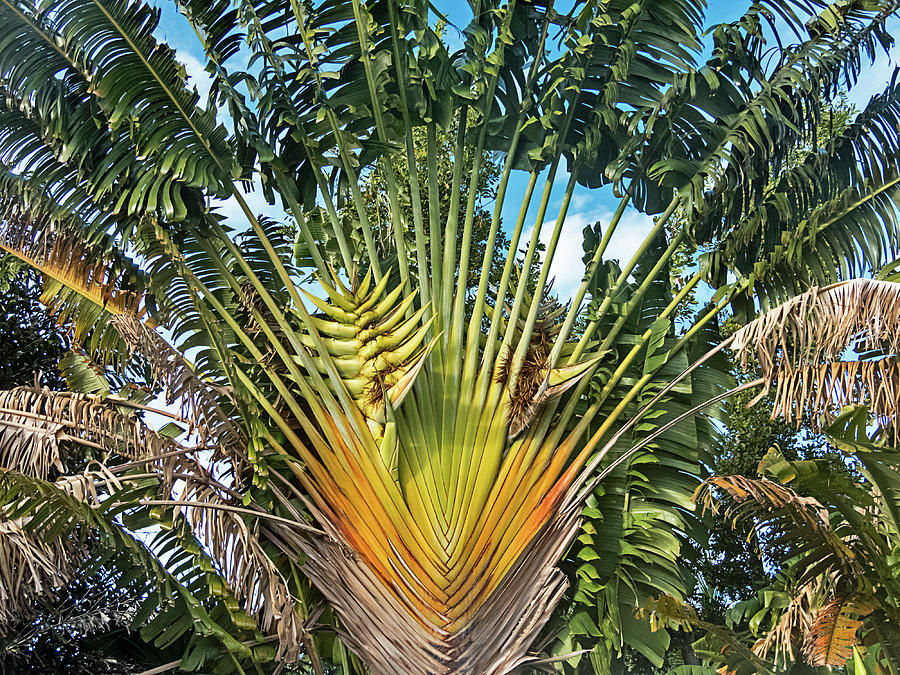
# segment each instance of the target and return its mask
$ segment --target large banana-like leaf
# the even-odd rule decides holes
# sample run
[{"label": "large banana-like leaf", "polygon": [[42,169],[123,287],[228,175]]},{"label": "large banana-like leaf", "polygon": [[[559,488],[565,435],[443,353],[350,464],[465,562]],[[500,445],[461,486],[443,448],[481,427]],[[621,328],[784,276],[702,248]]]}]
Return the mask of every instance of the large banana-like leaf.
[{"label": "large banana-like leaf", "polygon": [[[678,537],[690,519],[688,497],[708,422],[694,417],[699,406],[721,395],[710,354],[710,321],[749,282],[742,278],[681,333],[673,319],[707,269],[674,293],[668,280],[671,260],[685,242],[718,245],[733,229],[666,231],[674,213],[707,214],[712,196],[729,198],[742,215],[767,196],[765,177],[812,138],[823,98],[839,81],[856,82],[858,61],[883,34],[892,2],[849,2],[838,11],[816,0],[754,5],[743,21],[716,29],[712,60],[699,64],[704,7],[700,1],[575,3],[568,17],[543,0],[480,3],[455,47],[430,3],[413,0],[180,1],[176,4],[195,28],[215,79],[208,109],[200,109],[170,48],[156,40],[158,14],[137,0],[0,0],[1,197],[30,218],[27,242],[55,242],[64,225],[75,229],[70,259],[102,242],[101,278],[51,266],[88,305],[60,299],[75,322],[97,333],[111,327],[172,403],[179,399],[189,433],[216,451],[205,467],[198,448],[154,444],[159,434],[121,432],[121,402],[73,398],[87,414],[104,409],[100,420],[52,422],[83,444],[150,450],[151,458],[133,456],[118,481],[145,471],[163,492],[122,506],[141,514],[149,505],[194,529],[229,588],[229,598],[257,616],[288,656],[315,652],[297,619],[296,591],[288,584],[298,564],[336,611],[342,636],[373,673],[507,673],[535,659],[528,652],[566,588],[557,564],[578,533],[583,506],[603,477],[611,490],[601,505],[614,514],[590,541],[604,568],[589,580],[605,587],[598,620],[615,649],[625,648],[618,627],[657,655],[664,638],[630,617],[654,583],[674,596],[683,594]],[[606,229],[587,250],[588,271],[567,309],[547,302],[550,272],[576,186],[609,183],[625,198]],[[661,215],[637,255],[614,266],[603,256],[628,203]],[[108,252],[132,254],[148,278],[135,285],[143,303],[104,308]],[[489,150],[499,150],[502,164],[481,261],[473,253],[480,164]],[[492,259],[514,168],[531,172],[496,289],[490,287]],[[763,60],[761,18],[776,14],[802,37],[771,66]],[[359,183],[376,168],[384,179],[385,237],[378,242]],[[234,183],[256,181],[285,218],[260,218]],[[452,125],[455,137],[450,181],[439,183],[437,136]],[[840,186],[862,196],[884,187],[860,171]],[[846,137],[848,157],[876,133],[873,121]],[[232,223],[217,213],[215,200],[232,197],[242,215]],[[147,630],[166,641],[166,613]],[[307,285],[303,265],[312,263],[319,282]],[[10,406],[9,429],[29,406]],[[47,436],[54,408],[35,424]],[[253,54],[242,71],[235,56],[243,48]],[[231,138],[216,116],[230,117]],[[222,638],[245,659],[248,649]],[[9,248],[28,260],[27,245]]]},{"label": "large banana-like leaf", "polygon": [[[873,97],[864,110],[826,142],[826,147],[809,152],[802,162],[785,170],[763,199],[738,219],[731,213],[722,213],[723,217],[735,221],[733,230],[723,241],[721,260],[739,273],[755,275],[754,290],[768,302],[781,301],[814,285],[822,286],[866,272],[866,264],[878,266],[891,259],[888,253],[897,235],[893,229],[897,179],[892,158],[896,154],[898,138],[890,132],[896,127],[899,89],[893,77],[884,92]],[[830,260],[840,261],[836,267]]]},{"label": "large banana-like leaf", "polygon": [[[884,447],[877,431],[869,438],[863,420],[865,409],[860,406],[847,411],[830,429],[829,436],[843,452],[853,453],[860,466],[861,479],[823,460],[788,461],[772,450],[759,467],[776,480],[789,481],[798,489],[803,489],[828,506],[832,530],[855,551],[856,562],[849,570],[850,576],[821,573],[827,566],[819,555],[783,561],[788,574],[800,576],[820,575],[817,581],[827,592],[820,604],[816,629],[807,633],[804,650],[810,663],[820,663],[826,660],[840,661],[848,659],[854,644],[879,643],[872,662],[888,667],[897,660],[894,600],[898,593],[893,573],[882,564],[887,552],[895,548],[898,537],[895,522],[898,456],[895,450]],[[858,430],[864,439],[857,447],[849,442],[857,424],[863,425]]]},{"label": "large banana-like leaf", "polygon": [[859,573],[860,567],[859,553],[852,540],[842,536],[831,528],[826,510],[816,499],[797,494],[793,489],[771,480],[750,478],[742,476],[713,476],[696,491],[695,499],[707,508],[715,508],[717,489],[731,501],[724,515],[736,527],[739,522],[750,522],[758,534],[771,527],[771,544],[784,547],[794,555],[805,557],[809,563],[802,580],[809,581],[821,574],[852,576]]},{"label": "large banana-like leaf", "polygon": [[[800,657],[799,650],[810,629],[823,601],[823,593],[826,585],[821,578],[806,584],[791,592],[767,588],[757,593],[757,599],[765,598],[764,602],[753,602],[748,612],[746,607],[739,610],[749,613],[756,612],[751,619],[751,628],[760,625],[766,612],[771,612],[773,625],[753,646],[753,652],[763,658],[768,658],[771,653],[776,663],[787,664],[796,662]],[[735,607],[728,612],[733,615],[735,610],[740,608]],[[735,621],[730,615],[729,620]]]},{"label": "large banana-like leaf", "polygon": [[652,627],[656,630],[665,627],[686,630],[697,628],[706,631],[708,635],[701,652],[708,652],[713,663],[724,664],[717,672],[733,675],[774,675],[775,671],[773,666],[758,656],[742,642],[739,636],[727,629],[700,619],[694,607],[671,596],[661,595],[650,599],[639,610],[640,614],[649,618]]},{"label": "large banana-like leaf", "polygon": [[[690,498],[696,486],[703,449],[711,444],[712,425],[704,415],[697,415],[665,433],[638,454],[628,451],[658,425],[683,414],[699,403],[714,398],[728,381],[718,373],[698,371],[683,381],[656,406],[653,420],[637,425],[610,449],[606,465],[617,462],[587,502],[584,527],[563,565],[573,579],[570,603],[564,605],[566,624],[553,652],[563,654],[593,647],[590,657],[574,658],[563,667],[566,673],[611,669],[626,648],[635,649],[652,663],[661,665],[670,641],[666,629],[651,632],[648,622],[635,620],[633,611],[661,591],[682,599],[688,593],[680,562],[688,549],[681,533],[694,527],[696,515]],[[637,381],[647,372],[654,372],[654,362],[676,343],[673,325],[653,320],[672,298],[666,284],[658,281],[644,297],[643,311],[635,313],[622,334],[622,343],[616,346],[619,358],[605,360],[594,379],[598,384],[610,382],[616,364],[627,360],[632,341],[649,328],[656,335],[655,347],[646,357],[633,362],[626,374]],[[703,331],[689,353],[667,356],[667,363],[647,379],[646,390],[624,410],[626,415],[636,415],[658,390],[686,369],[693,354],[702,354],[719,338],[715,331]],[[623,403],[631,387],[624,384],[611,389],[601,414],[610,414]],[[598,328],[601,335],[612,328],[621,317],[612,311],[607,324]],[[652,268],[655,251],[646,255]],[[613,279],[619,270],[612,265]]]},{"label": "large banana-like leaf", "polygon": [[[873,467],[878,483],[870,481],[868,469],[865,484],[824,460],[789,461],[773,448],[760,464],[760,471],[780,481],[791,482],[794,488],[767,478],[760,480],[737,476],[711,478],[707,483],[731,502],[726,513],[737,525],[748,518],[757,533],[764,534],[766,554],[782,569],[774,586],[759,591],[759,601],[750,602],[732,617],[736,622],[755,614],[749,624],[755,633],[764,620],[772,626],[752,649],[761,658],[773,651],[777,662],[783,666],[802,660],[813,666],[844,666],[854,647],[877,642],[875,661],[886,665],[895,661],[891,603],[897,592],[893,576],[882,564],[885,553],[895,545],[897,533],[891,526],[890,510],[878,484],[890,485],[895,480],[883,469],[897,461],[893,451],[884,451],[884,457],[865,449],[860,456]],[[797,493],[800,488],[817,496],[822,501]],[[768,597],[775,594],[783,599],[769,603]],[[704,492],[708,504],[712,493]],[[802,647],[802,656],[793,651]]]},{"label": "large banana-like leaf", "polygon": [[874,610],[871,600],[866,598],[836,597],[819,610],[806,636],[806,642],[804,646],[808,661],[812,666],[843,666],[851,655],[853,647],[857,644],[857,632],[863,623],[861,619]]}]

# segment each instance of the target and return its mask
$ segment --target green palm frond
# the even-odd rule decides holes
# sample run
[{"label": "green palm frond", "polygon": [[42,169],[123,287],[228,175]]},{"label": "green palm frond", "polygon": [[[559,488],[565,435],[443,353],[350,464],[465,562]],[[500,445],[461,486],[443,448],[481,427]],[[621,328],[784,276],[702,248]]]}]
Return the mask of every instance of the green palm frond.
[{"label": "green palm frond", "polygon": [[[62,541],[71,546],[78,542],[91,550],[90,565],[99,568],[106,564],[117,570],[122,583],[139,584],[137,591],[143,599],[131,624],[142,632],[144,639],[163,648],[190,630],[192,621],[217,644],[217,648],[201,642],[186,656],[185,663],[194,662],[200,665],[205,661],[221,656],[223,649],[241,656],[252,656],[250,649],[241,643],[241,634],[253,636],[254,623],[240,609],[226,610],[234,601],[188,528],[178,523],[171,529],[160,532],[149,546],[134,537],[125,527],[138,528],[150,524],[146,514],[123,514],[122,506],[147,493],[147,484],[118,490],[97,505],[82,501],[76,491],[74,495],[54,484],[16,472],[1,472],[0,477],[0,499],[5,513],[13,519],[29,513],[26,530],[29,541]],[[169,550],[172,573],[159,562],[158,553]],[[186,615],[192,618],[187,624],[183,621]]]},{"label": "green palm frond", "polygon": [[[829,92],[859,79],[861,58],[875,56],[893,1],[755,3],[739,22],[714,28],[713,56],[702,64],[705,5],[699,1],[576,3],[567,16],[545,0],[480,2],[455,43],[430,3],[417,0],[178,0],[175,4],[195,29],[214,81],[205,107],[190,89],[173,50],[156,38],[160,13],[137,0],[0,1],[0,199],[28,218],[2,221],[18,256],[43,268],[63,318],[77,327],[89,359],[109,347],[162,394],[186,428],[175,440],[148,429],[122,398],[13,391],[1,439],[22,444],[18,420],[32,396],[45,460],[33,469],[44,479],[61,456],[48,451],[51,437],[105,451],[121,491],[90,477],[79,478],[96,511],[88,529],[109,534],[119,511],[138,523],[155,513],[166,527],[154,552],[179,549],[177,580],[159,564],[152,571],[178,595],[177,607],[143,612],[148,638],[167,645],[192,623],[248,664],[257,656],[244,642],[275,636],[283,656],[315,655],[315,641],[305,632],[301,572],[334,610],[341,638],[374,673],[506,673],[536,660],[529,650],[567,589],[558,561],[575,568],[571,611],[585,631],[576,636],[605,668],[631,642],[658,664],[668,635],[634,619],[632,610],[662,590],[680,600],[686,592],[679,545],[693,522],[690,501],[711,427],[696,411],[726,394],[715,317],[729,302],[792,265],[806,266],[803,278],[829,278],[880,264],[897,248],[889,166],[900,153],[892,138],[878,148],[879,131],[894,120],[894,87],[877,99],[821,153],[787,166],[811,141]],[[577,186],[610,185],[623,200],[606,229],[587,236],[587,272],[568,307],[549,298],[550,271]],[[612,263],[605,250],[629,205],[659,216],[633,258]],[[673,258],[684,248],[708,252],[706,263],[676,292],[669,280]],[[676,317],[704,276],[723,287],[712,303],[678,327]],[[481,163],[496,151],[499,167],[491,213],[478,200]],[[762,48],[767,19],[797,35],[770,63]],[[501,222],[519,169],[530,174],[514,223]],[[278,217],[255,214],[241,188],[257,183]],[[257,617],[247,641],[227,635],[243,612]],[[774,239],[799,216],[806,224],[786,251]],[[437,167],[447,133],[453,133],[447,173]],[[508,230],[508,254],[497,266],[494,248]],[[225,219],[219,200],[235,201],[241,216]],[[360,185],[383,191],[374,211]],[[53,405],[64,401],[85,415],[81,422]],[[209,566],[208,577],[186,571],[195,563]],[[182,665],[199,666],[204,658],[191,651]],[[110,546],[131,546],[117,529]]]},{"label": "green palm frond", "polygon": [[896,125],[898,88],[893,78],[884,92],[873,97],[865,109],[823,147],[810,150],[802,162],[785,170],[757,204],[748,204],[737,218],[734,211],[715,209],[701,227],[710,227],[709,222],[722,217],[733,229],[724,237],[709,266],[725,265],[740,274],[752,275],[756,296],[767,302],[782,301],[811,285],[824,285],[865,273],[889,261],[896,240],[896,178],[893,159],[898,150],[897,137],[892,130]]},{"label": "green palm frond", "polygon": [[745,645],[738,635],[727,629],[707,622],[700,619],[695,608],[690,605],[671,596],[661,595],[651,599],[638,610],[640,614],[649,618],[651,625],[657,629],[664,627],[687,630],[697,628],[708,632],[700,651],[709,655],[712,663],[724,665],[718,672],[733,673],[737,675],[774,675],[775,669]]}]

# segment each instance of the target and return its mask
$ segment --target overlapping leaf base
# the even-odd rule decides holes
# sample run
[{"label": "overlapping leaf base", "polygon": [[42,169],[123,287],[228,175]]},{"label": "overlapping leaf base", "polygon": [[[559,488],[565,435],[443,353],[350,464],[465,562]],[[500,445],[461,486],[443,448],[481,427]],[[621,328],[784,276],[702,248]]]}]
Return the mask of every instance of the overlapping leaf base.
[{"label": "overlapping leaf base", "polygon": [[[577,509],[564,514],[558,513],[531,542],[484,603],[468,609],[471,613],[460,628],[450,631],[442,621],[434,622],[410,609],[410,590],[397,581],[385,582],[335,530],[333,540],[310,543],[307,551],[310,561],[304,568],[341,616],[343,628],[342,636],[375,674],[414,673],[444,674],[455,673],[507,673],[527,659],[526,653],[565,589],[566,578],[553,566],[578,529]],[[463,597],[446,600],[464,603]]]},{"label": "overlapping leaf base", "polygon": [[[580,511],[565,497],[577,471],[568,461],[575,443],[550,430],[544,403],[588,373],[587,365],[545,371],[532,412],[519,438],[509,439],[510,413],[513,404],[508,377],[492,377],[468,400],[444,394],[460,389],[440,368],[441,353],[425,364],[431,346],[422,346],[424,331],[414,329],[430,323],[421,310],[404,318],[407,304],[396,291],[377,304],[371,299],[384,293],[383,282],[370,292],[368,278],[354,289],[326,286],[331,303],[313,299],[328,319],[312,317],[311,347],[323,334],[336,370],[321,366],[321,375],[341,375],[350,400],[310,399],[311,415],[295,438],[296,451],[307,467],[299,476],[311,498],[313,514],[330,537],[304,541],[305,570],[340,615],[344,638],[375,673],[506,673],[527,659],[527,651],[565,589],[565,578],[554,566],[577,531]],[[452,403],[451,427],[441,404]],[[341,397],[333,378],[329,390]]]},{"label": "overlapping leaf base", "polygon": [[322,457],[324,465],[309,464],[313,479],[306,485],[317,501],[317,518],[331,536],[327,541],[307,542],[305,571],[341,615],[344,637],[375,673],[506,673],[525,659],[527,650],[565,589],[565,577],[553,566],[578,530],[580,509],[564,509],[557,489],[550,489],[534,467],[518,482],[505,484],[521,488],[503,490],[504,482],[496,482],[480,512],[482,520],[461,543],[461,554],[436,543],[413,516],[400,489],[378,457],[370,460],[338,441],[333,455]]}]

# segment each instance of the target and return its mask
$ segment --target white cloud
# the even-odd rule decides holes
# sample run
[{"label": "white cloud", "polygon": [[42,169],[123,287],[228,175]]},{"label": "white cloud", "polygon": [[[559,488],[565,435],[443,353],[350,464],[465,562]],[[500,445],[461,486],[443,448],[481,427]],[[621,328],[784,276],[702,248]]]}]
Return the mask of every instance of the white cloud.
[{"label": "white cloud", "polygon": [[582,213],[591,209],[593,205],[592,202],[596,200],[596,195],[588,191],[583,191],[573,195],[570,205],[570,211],[576,213]]},{"label": "white cloud", "polygon": [[[583,237],[582,232],[585,227],[599,221],[605,229],[614,214],[606,207],[597,208],[591,203],[595,198],[589,194],[578,194],[573,197],[569,213],[564,222],[555,254],[551,264],[550,277],[555,278],[554,289],[563,301],[574,296],[582,280],[585,268],[582,259],[584,252],[582,247]],[[653,226],[652,217],[633,210],[627,210],[611,238],[604,259],[628,260],[638,249]],[[545,246],[549,244],[556,221],[551,219],[542,225],[540,239]],[[523,234],[523,242],[530,240],[532,229]]]},{"label": "white cloud", "polygon": [[623,216],[611,239],[605,255],[605,259],[616,259],[623,261],[630,259],[643,243],[653,226],[653,218],[647,215],[634,210],[628,210]]},{"label": "white cloud", "polygon": [[212,79],[208,72],[206,72],[204,64],[197,58],[184,49],[177,52],[177,59],[185,66],[186,72],[189,78],[188,82],[188,86],[195,86],[200,96],[200,104],[205,107],[207,98],[212,84]]}]

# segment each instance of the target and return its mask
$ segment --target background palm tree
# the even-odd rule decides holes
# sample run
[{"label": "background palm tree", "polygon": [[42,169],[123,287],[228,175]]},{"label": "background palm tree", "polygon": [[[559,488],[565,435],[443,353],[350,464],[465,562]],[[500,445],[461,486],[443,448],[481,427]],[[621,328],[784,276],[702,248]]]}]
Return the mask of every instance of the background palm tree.
[{"label": "background palm tree", "polygon": [[[725,394],[726,368],[717,366],[715,319],[730,303],[744,311],[879,265],[894,252],[897,136],[894,82],[822,150],[788,166],[785,158],[815,142],[824,93],[856,84],[860,61],[891,40],[884,28],[895,2],[755,2],[739,21],[716,27],[712,55],[702,62],[703,3],[697,0],[644,3],[584,1],[562,13],[545,1],[477,2],[457,47],[440,31],[444,21],[426,1],[177,1],[196,32],[216,80],[203,108],[170,48],[156,40],[157,11],[129,0],[0,0],[0,192],[5,206],[0,245],[45,274],[44,298],[88,355],[70,363],[70,394],[20,388],[3,393],[0,491],[6,521],[74,552],[80,540],[130,556],[126,579],[146,578],[146,599],[134,622],[161,646],[194,631],[182,668],[199,668],[226,649],[234,666],[302,655],[322,671],[314,634],[319,619],[331,622],[370,673],[502,673],[541,660],[530,651],[568,585],[556,564],[565,553],[601,567],[577,569],[572,626],[590,626],[592,661],[601,671],[628,640],[656,659],[667,639],[630,617],[650,591],[684,595],[677,535],[689,526],[692,488],[711,425],[696,411]],[[587,274],[567,308],[547,294],[550,269],[576,185],[611,185],[622,200],[610,223],[585,233]],[[629,205],[658,216],[645,242],[629,261],[605,261],[607,246]],[[497,150],[503,161],[481,261],[472,254],[484,151]],[[384,186],[389,246],[379,240],[361,184],[376,169]],[[522,199],[496,288],[489,279],[505,201]],[[705,278],[718,292],[684,331],[673,324],[680,306]],[[170,404],[167,425],[152,430],[146,389],[118,385],[118,378],[146,385]],[[280,221],[256,215],[244,196],[252,183],[285,212]],[[774,19],[797,40],[767,58],[764,21]],[[439,180],[439,137],[455,129],[449,191]],[[696,270],[678,287],[670,285],[669,264],[686,245]],[[73,446],[93,460],[86,472],[66,476],[64,455]],[[236,202],[244,219],[233,226],[216,209],[224,198]],[[149,546],[130,533],[153,520],[163,527]],[[878,381],[846,367],[864,391],[880,392]],[[528,174],[523,196],[509,190],[513,170]],[[562,183],[561,207],[550,211],[554,190]],[[868,312],[875,301],[847,296]],[[253,54],[246,69],[237,57],[244,48]]]},{"label": "background palm tree", "polygon": [[[728,614],[733,625],[750,616],[749,628],[756,637],[751,648],[712,649],[730,672],[795,672],[795,666],[844,667],[859,647],[873,672],[894,673],[898,664],[896,625],[896,578],[892,556],[897,546],[896,499],[897,429],[895,380],[888,370],[897,344],[896,327],[891,327],[899,285],[881,280],[856,280],[809,290],[737,331],[731,346],[745,362],[754,353],[773,388],[773,412],[796,417],[812,411],[810,422],[834,448],[844,453],[844,463],[823,459],[790,461],[774,446],[759,463],[760,478],[737,475],[711,476],[697,491],[694,499],[706,509],[717,509],[719,500],[728,503],[722,516],[735,527],[749,521],[758,548],[779,568],[779,576],[753,599],[739,604]],[[647,605],[656,620],[706,629],[713,644],[740,645],[726,629],[699,620],[694,611],[670,597],[651,600]],[[849,342],[862,354],[859,360],[841,361]]]},{"label": "background palm tree", "polygon": [[[749,523],[761,551],[780,568],[776,578],[751,598],[735,605],[727,614],[728,627],[736,628],[748,621],[749,635],[729,634],[726,628],[701,621],[690,609],[660,598],[648,603],[658,620],[680,622],[710,632],[700,643],[730,672],[819,672],[847,666],[856,650],[871,673],[896,673],[897,664],[896,578],[892,553],[897,547],[897,528],[892,506],[896,497],[896,450],[875,446],[861,450],[857,436],[864,431],[865,410],[849,407],[830,430],[829,437],[846,450],[853,446],[855,463],[853,473],[824,459],[789,461],[774,447],[759,465],[761,477],[715,476],[708,479],[696,497],[708,508],[723,508],[723,515],[736,525]],[[740,644],[740,639],[749,643],[723,653],[722,644]]]}]

